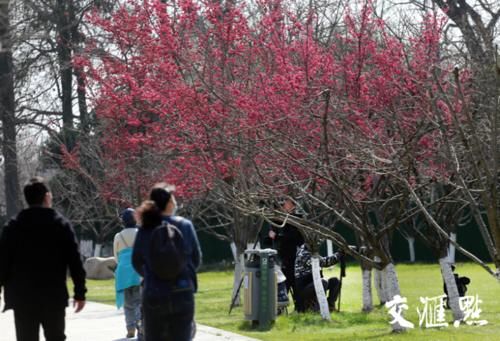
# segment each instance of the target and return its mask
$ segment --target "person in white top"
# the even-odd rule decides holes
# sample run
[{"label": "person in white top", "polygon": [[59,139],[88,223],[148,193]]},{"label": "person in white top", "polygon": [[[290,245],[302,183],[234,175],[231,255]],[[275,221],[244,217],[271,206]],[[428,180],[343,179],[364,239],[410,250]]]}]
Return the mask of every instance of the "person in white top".
[{"label": "person in white top", "polygon": [[128,208],[122,212],[120,216],[124,226],[122,231],[116,234],[114,238],[113,249],[115,260],[118,261],[118,253],[122,250],[128,247],[133,247],[138,229],[134,216],[134,211],[132,208]]},{"label": "person in white top", "polygon": [[127,208],[119,215],[122,221],[124,226],[123,230],[115,235],[113,246],[113,250],[114,256],[118,264],[115,274],[116,304],[118,308],[124,306],[125,317],[127,332],[127,338],[134,338],[137,330],[139,338],[141,340],[141,299],[140,286],[141,280],[139,274],[133,269],[131,257],[136,235],[138,230],[133,209]]}]

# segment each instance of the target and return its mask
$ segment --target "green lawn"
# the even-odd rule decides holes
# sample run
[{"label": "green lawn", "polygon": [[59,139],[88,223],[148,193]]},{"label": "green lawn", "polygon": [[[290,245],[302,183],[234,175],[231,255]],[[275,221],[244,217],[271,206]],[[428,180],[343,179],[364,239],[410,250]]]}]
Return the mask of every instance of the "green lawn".
[{"label": "green lawn", "polygon": [[[486,326],[471,326],[463,325],[458,328],[422,329],[418,327],[417,307],[422,308],[419,297],[434,297],[442,294],[442,282],[438,265],[423,264],[415,265],[402,265],[396,266],[403,296],[408,299],[409,309],[404,316],[416,325],[415,329],[402,334],[390,334],[389,317],[385,308],[378,307],[372,313],[366,314],[361,312],[361,272],[358,266],[353,265],[348,267],[342,293],[341,313],[333,313],[331,322],[324,321],[316,314],[294,314],[291,307],[289,316],[279,316],[271,330],[263,332],[252,330],[248,322],[243,321],[242,307],[235,308],[228,316],[232,281],[232,273],[228,271],[207,272],[199,274],[199,290],[196,300],[196,318],[197,322],[263,340],[436,340],[500,340],[500,284],[482,269],[472,264],[457,264],[457,273],[470,277],[472,281],[468,288],[468,294],[473,295],[478,294],[481,301],[481,317],[490,323]],[[88,300],[114,304],[113,281],[89,281]],[[339,274],[337,269],[325,271],[325,276]],[[447,319],[451,321],[451,312],[447,311]]]}]

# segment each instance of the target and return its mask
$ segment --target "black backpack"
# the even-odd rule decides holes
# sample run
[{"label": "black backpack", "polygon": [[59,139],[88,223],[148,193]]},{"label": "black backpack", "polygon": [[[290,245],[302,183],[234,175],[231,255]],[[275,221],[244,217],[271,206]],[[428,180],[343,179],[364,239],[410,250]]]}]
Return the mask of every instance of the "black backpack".
[{"label": "black backpack", "polygon": [[153,230],[151,237],[150,248],[150,254],[151,266],[153,273],[161,279],[171,281],[176,279],[183,270],[186,265],[186,256],[183,251],[184,248],[182,232],[175,226],[164,222],[164,223]]}]

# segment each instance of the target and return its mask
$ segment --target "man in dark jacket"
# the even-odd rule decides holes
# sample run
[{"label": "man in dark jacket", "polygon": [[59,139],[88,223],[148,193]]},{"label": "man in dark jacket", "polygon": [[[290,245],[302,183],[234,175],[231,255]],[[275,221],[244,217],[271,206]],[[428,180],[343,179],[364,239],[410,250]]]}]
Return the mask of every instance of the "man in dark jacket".
[{"label": "man in dark jacket", "polygon": [[[165,183],[155,185],[150,194],[150,199],[154,202],[159,214],[158,221],[154,223],[148,223],[145,219],[146,214],[151,214],[151,207],[147,208],[147,201],[138,210],[141,220],[141,227],[136,237],[132,258],[133,265],[137,272],[144,277],[143,304],[145,341],[187,341],[192,339],[194,323],[194,294],[197,290],[197,280],[196,271],[201,262],[201,252],[196,232],[192,223],[187,219],[175,215],[177,204],[172,190]],[[173,225],[182,232],[184,253],[186,257],[186,264],[180,275],[174,281],[167,281],[160,278],[152,271],[149,249],[151,242],[151,237],[155,227],[162,222]]]},{"label": "man in dark jacket", "polygon": [[69,297],[66,283],[68,267],[74,284],[74,301],[75,311],[79,312],[85,306],[85,275],[75,235],[71,225],[66,219],[52,208],[52,196],[47,186],[41,178],[33,178],[24,188],[24,195],[29,208],[25,209],[6,225],[0,237],[0,288],[4,288],[5,305],[4,310],[13,309],[17,337],[17,341],[38,341],[40,324],[43,328],[46,341],[61,341],[66,339],[64,332],[65,326],[65,311]]},{"label": "man in dark jacket", "polygon": [[[276,227],[272,226],[269,231],[268,236],[272,241],[273,247],[277,249],[279,257],[281,261],[281,269],[286,278],[286,282],[287,292],[292,291],[292,295],[294,302],[296,301],[294,269],[297,250],[304,242],[304,239],[301,233],[295,226],[285,223],[283,227]],[[290,199],[286,198],[283,203],[282,208],[284,212],[300,217],[295,211],[296,207],[294,202]]]}]

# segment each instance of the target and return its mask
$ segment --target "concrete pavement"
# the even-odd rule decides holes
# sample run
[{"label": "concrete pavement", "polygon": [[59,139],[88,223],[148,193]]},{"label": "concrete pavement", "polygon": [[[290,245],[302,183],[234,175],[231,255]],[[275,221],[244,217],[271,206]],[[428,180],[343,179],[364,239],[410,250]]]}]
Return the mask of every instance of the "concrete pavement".
[{"label": "concrete pavement", "polygon": [[[83,311],[75,315],[70,307],[67,309],[66,324],[66,333],[68,341],[119,341],[136,340],[123,338],[126,335],[123,310],[118,310],[113,306],[90,302],[87,303]],[[251,338],[233,333],[210,327],[198,324],[195,341],[258,341]],[[0,341],[15,341],[15,332],[12,309],[5,313],[0,313]],[[42,336],[39,340],[45,340]]]}]

